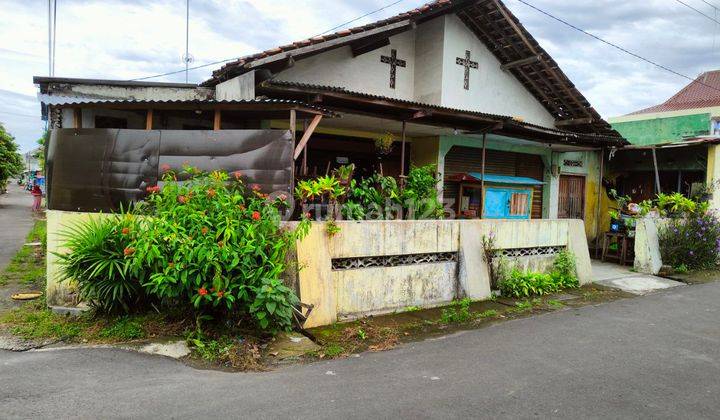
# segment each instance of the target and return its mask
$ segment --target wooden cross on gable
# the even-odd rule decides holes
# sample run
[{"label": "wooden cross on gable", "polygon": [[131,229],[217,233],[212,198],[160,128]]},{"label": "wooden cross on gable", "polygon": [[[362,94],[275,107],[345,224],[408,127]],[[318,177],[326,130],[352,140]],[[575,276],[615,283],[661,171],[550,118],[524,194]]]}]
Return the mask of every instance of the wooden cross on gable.
[{"label": "wooden cross on gable", "polygon": [[464,89],[469,91],[470,73],[470,69],[478,69],[478,62],[470,61],[471,54],[469,50],[466,50],[464,58],[460,57],[456,57],[456,64],[464,66]]},{"label": "wooden cross on gable", "polygon": [[399,67],[406,68],[406,64],[405,60],[399,59],[397,57],[397,50],[393,49],[392,48],[390,56],[381,56],[381,62],[390,65],[390,88],[395,90],[396,82],[396,68]]}]

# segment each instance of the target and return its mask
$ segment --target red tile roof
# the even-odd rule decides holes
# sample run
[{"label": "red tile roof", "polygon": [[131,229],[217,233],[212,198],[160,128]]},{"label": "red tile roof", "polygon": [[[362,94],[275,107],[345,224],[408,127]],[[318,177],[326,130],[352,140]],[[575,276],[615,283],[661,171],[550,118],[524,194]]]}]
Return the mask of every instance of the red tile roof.
[{"label": "red tile roof", "polygon": [[634,112],[628,115],[633,115],[673,111],[720,106],[720,70],[715,70],[704,73],[673,96],[662,104],[651,107]]}]

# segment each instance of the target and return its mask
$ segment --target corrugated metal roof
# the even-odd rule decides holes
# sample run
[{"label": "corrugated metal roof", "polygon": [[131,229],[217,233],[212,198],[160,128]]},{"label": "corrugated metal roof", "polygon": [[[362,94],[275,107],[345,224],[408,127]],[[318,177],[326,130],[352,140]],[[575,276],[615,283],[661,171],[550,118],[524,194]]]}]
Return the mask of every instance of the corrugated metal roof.
[{"label": "corrugated metal roof", "polygon": [[[492,183],[506,184],[523,185],[542,185],[545,183],[531,178],[526,177],[510,176],[490,174],[485,174],[484,177],[485,182]],[[478,181],[483,181],[483,174],[476,172],[470,172],[467,174]]]},{"label": "corrugated metal roof", "polygon": [[295,100],[281,99],[231,100],[200,99],[188,100],[149,100],[130,98],[102,98],[82,96],[65,96],[45,94],[39,93],[38,98],[42,104],[53,106],[76,105],[122,104],[145,104],[149,105],[166,104],[230,104],[278,104],[295,105],[310,109],[314,109],[327,115],[336,116],[339,114],[325,108]]},{"label": "corrugated metal roof", "polygon": [[354,91],[342,87],[323,85],[316,85],[304,83],[288,81],[284,81],[272,79],[262,83],[261,86],[282,88],[285,87],[333,93],[339,93],[361,98],[380,100],[422,109],[442,111],[454,113],[459,116],[466,115],[487,118],[491,120],[498,120],[510,126],[514,126],[574,138],[587,138],[603,140],[617,141],[622,144],[626,144],[621,136],[612,136],[590,133],[579,133],[553,128],[546,127],[530,123],[515,120],[514,117],[448,107],[426,103],[413,101]]},{"label": "corrugated metal roof", "polygon": [[705,72],[665,102],[661,104],[634,112],[627,115],[634,115],[703,108],[720,106],[720,70]]}]

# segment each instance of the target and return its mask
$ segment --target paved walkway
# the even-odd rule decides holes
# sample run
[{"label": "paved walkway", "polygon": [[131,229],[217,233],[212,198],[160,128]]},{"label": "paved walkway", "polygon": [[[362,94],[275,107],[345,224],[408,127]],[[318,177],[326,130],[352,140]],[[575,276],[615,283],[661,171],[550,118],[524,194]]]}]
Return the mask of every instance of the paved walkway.
[{"label": "paved walkway", "polygon": [[34,223],[31,207],[32,203],[32,196],[26,192],[13,180],[8,186],[8,193],[0,196],[0,270],[3,269],[24,243],[27,235]]},{"label": "paved walkway", "polygon": [[295,418],[299,419],[376,418],[670,418],[715,419],[720,411],[720,322],[720,282],[671,289],[649,295],[592,306],[564,310],[407,345],[394,350],[282,369],[274,372],[246,374],[196,370],[169,359],[109,349],[46,350],[22,353],[0,352],[0,417],[11,418]]},{"label": "paved walkway", "polygon": [[611,263],[594,260],[592,262],[593,275],[596,283],[605,286],[620,289],[626,292],[640,295],[663,289],[682,286],[685,284],[680,282],[660,277],[639,273],[631,271],[629,267]]}]

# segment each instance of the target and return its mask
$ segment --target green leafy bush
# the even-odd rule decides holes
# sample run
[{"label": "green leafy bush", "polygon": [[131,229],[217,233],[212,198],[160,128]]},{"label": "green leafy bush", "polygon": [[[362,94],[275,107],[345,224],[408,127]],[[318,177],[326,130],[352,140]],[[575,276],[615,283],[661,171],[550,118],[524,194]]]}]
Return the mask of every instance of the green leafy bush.
[{"label": "green leafy bush", "polygon": [[342,206],[342,216],[347,219],[352,220],[370,219],[375,220],[390,220],[400,218],[401,212],[404,219],[441,219],[444,214],[444,209],[438,198],[437,185],[439,181],[433,165],[421,167],[413,167],[408,174],[404,187],[400,188],[395,178],[388,176],[383,176],[377,173],[360,181],[354,180],[350,181],[346,199]]},{"label": "green leafy bush", "polygon": [[555,293],[565,289],[579,287],[579,283],[576,272],[576,265],[574,255],[567,251],[562,251],[556,257],[553,263],[553,269],[551,273],[541,273],[523,272],[517,269],[513,269],[508,277],[505,278],[501,281],[499,286],[503,296],[519,297],[528,297],[536,295],[545,295]]},{"label": "green leafy bush", "polygon": [[663,262],[674,267],[683,267],[687,269],[711,269],[716,267],[720,253],[720,220],[712,213],[689,213],[685,218],[671,219],[667,226],[660,229],[659,240]]},{"label": "green leafy bush", "polygon": [[81,300],[104,313],[127,312],[144,308],[148,298],[142,285],[146,272],[141,266],[138,270],[129,258],[133,250],[128,246],[138,232],[135,220],[132,215],[118,216],[94,217],[70,226],[59,234],[70,252],[54,254],[59,258],[60,272],[60,281],[74,280]]}]

